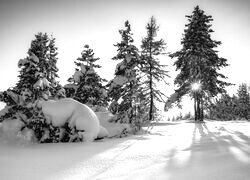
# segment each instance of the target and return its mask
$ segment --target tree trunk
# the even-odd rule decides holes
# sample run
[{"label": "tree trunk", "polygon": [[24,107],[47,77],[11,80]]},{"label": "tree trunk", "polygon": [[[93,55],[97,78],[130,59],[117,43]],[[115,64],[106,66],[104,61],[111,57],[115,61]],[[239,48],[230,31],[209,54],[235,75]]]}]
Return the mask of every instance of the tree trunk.
[{"label": "tree trunk", "polygon": [[197,100],[196,101],[196,115],[195,120],[198,121],[203,121],[204,118],[203,115],[204,117],[203,112],[203,108],[202,97],[198,96],[196,96]]},{"label": "tree trunk", "polygon": [[153,98],[153,91],[152,87],[153,89],[152,84],[152,74],[150,74],[150,83],[149,81],[150,88],[150,104],[149,117],[149,121],[152,121],[153,119],[153,105],[154,107]]},{"label": "tree trunk", "polygon": [[195,93],[194,98],[194,111],[195,121],[197,121],[197,116],[198,118],[197,111],[197,98]]}]

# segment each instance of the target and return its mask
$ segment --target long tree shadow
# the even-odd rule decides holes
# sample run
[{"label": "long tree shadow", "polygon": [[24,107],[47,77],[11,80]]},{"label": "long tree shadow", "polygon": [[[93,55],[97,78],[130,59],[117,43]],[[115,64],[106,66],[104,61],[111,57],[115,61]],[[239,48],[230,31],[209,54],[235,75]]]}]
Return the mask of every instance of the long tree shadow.
[{"label": "long tree shadow", "polygon": [[184,149],[180,149],[173,151],[176,154],[169,154],[167,161],[167,171],[170,175],[170,179],[176,180],[181,179],[185,180],[190,179],[194,180],[197,179],[228,179],[250,179],[250,137],[241,132],[237,131],[230,131],[223,127],[222,129],[218,128],[217,129],[205,123],[194,123],[194,128],[192,136],[192,142],[190,147]]}]

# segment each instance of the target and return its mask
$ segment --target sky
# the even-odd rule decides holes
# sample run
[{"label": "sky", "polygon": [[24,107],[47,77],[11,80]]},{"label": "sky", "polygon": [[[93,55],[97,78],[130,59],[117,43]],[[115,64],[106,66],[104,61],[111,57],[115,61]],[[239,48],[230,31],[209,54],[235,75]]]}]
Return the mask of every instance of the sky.
[{"label": "sky", "polygon": [[[221,41],[222,45],[218,48],[219,56],[227,59],[230,66],[221,70],[228,78],[228,82],[237,84],[227,89],[229,93],[236,93],[238,83],[244,83],[250,84],[249,75],[249,70],[250,28],[250,2],[247,0],[125,0],[43,0],[1,0],[0,5],[0,91],[13,87],[18,80],[19,70],[17,64],[19,59],[27,57],[27,52],[36,33],[41,32],[45,32],[53,35],[56,39],[56,45],[58,48],[58,65],[61,85],[67,84],[67,79],[73,75],[75,66],[74,62],[81,54],[84,44],[89,44],[94,51],[96,56],[100,58],[99,64],[103,66],[98,72],[102,77],[108,80],[113,78],[116,62],[110,59],[116,55],[116,47],[113,45],[121,40],[118,30],[124,27],[124,21],[129,20],[131,24],[132,31],[134,35],[135,44],[139,47],[142,39],[146,34],[145,26],[151,16],[155,16],[156,20],[160,27],[158,34],[158,38],[163,38],[167,44],[166,52],[175,52],[181,48],[180,43],[187,19],[184,15],[190,15],[197,4],[203,9],[207,15],[212,15],[213,19],[212,28],[215,32],[211,35],[213,39]],[[174,60],[166,56],[161,58],[161,62],[168,65],[169,74],[171,78],[167,79],[171,86],[162,86],[162,89],[168,97],[173,92],[174,88],[173,81],[177,73],[173,66]]]}]

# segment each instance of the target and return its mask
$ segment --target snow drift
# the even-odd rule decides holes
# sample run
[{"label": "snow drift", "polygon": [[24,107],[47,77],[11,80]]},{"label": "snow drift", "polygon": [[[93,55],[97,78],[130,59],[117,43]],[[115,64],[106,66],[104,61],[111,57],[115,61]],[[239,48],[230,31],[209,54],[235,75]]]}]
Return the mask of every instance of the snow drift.
[{"label": "snow drift", "polygon": [[[98,118],[94,112],[93,110],[92,110],[87,106],[81,103],[70,98],[66,98],[55,101],[53,100],[45,101],[41,102],[41,105],[43,113],[44,114],[48,124],[51,123],[55,126],[60,127],[68,123],[69,127],[72,128],[76,128],[76,129],[81,131],[81,136],[82,134],[83,141],[92,141],[97,138],[101,138],[107,136],[107,131],[102,127],[100,125]],[[98,137],[99,132],[101,132],[99,136]]]}]

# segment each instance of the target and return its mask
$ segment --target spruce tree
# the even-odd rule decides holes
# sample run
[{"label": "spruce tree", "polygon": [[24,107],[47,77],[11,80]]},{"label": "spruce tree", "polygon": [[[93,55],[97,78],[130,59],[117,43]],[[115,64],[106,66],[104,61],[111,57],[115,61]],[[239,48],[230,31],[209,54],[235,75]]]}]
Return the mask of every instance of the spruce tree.
[{"label": "spruce tree", "polygon": [[116,56],[112,58],[113,60],[120,61],[116,66],[115,75],[114,79],[109,82],[108,85],[109,89],[108,90],[108,94],[111,99],[111,103],[110,108],[111,112],[117,116],[117,121],[124,122],[136,125],[138,120],[137,117],[136,112],[139,112],[136,105],[138,100],[138,87],[139,89],[138,78],[139,78],[138,73],[139,73],[138,68],[140,62],[140,58],[138,49],[134,44],[133,45],[134,41],[132,37],[131,26],[128,20],[127,22],[126,20],[124,29],[119,30],[121,37],[121,42],[116,43],[114,46],[117,47],[117,52],[118,52]]},{"label": "spruce tree", "polygon": [[[199,120],[202,121],[204,116],[203,113],[203,107],[204,101],[208,100],[210,97],[214,97],[220,93],[225,93],[225,87],[232,84],[222,81],[227,78],[222,74],[218,72],[221,68],[228,66],[227,60],[218,56],[218,51],[214,50],[222,43],[220,41],[216,41],[211,38],[211,33],[214,32],[211,28],[211,21],[213,21],[212,16],[206,15],[204,11],[199,8],[199,6],[196,6],[193,11],[192,15],[186,16],[188,19],[188,24],[186,24],[182,41],[181,40],[182,49],[170,55],[171,58],[177,58],[174,64],[176,66],[176,70],[179,70],[180,72],[175,79],[174,83],[179,88],[176,90],[177,96],[177,100],[181,98],[184,94],[190,94],[194,98],[195,106],[195,120]],[[199,88],[193,88],[192,90],[192,85],[199,86]]]},{"label": "spruce tree", "polygon": [[163,100],[164,94],[157,87],[156,83],[160,81],[164,81],[166,85],[167,84],[165,80],[166,77],[170,77],[168,75],[168,71],[165,70],[166,66],[161,64],[158,57],[161,55],[164,55],[164,52],[166,48],[166,44],[163,39],[157,40],[156,39],[158,30],[159,32],[159,27],[156,23],[156,19],[153,17],[151,17],[149,23],[146,25],[147,35],[142,41],[141,50],[142,48],[141,57],[142,65],[141,70],[143,73],[144,78],[142,78],[143,83],[142,83],[144,86],[142,91],[147,100],[146,104],[149,108],[148,115],[148,120],[150,121],[154,120],[157,111],[156,102],[164,102],[164,98]]},{"label": "spruce tree", "polygon": [[[90,49],[89,45],[85,45],[80,57],[74,62],[76,66],[76,70],[73,76],[67,80],[71,83],[65,86],[66,90],[68,93],[67,97],[72,97],[76,100],[84,104],[87,104],[93,108],[97,108],[106,107],[107,105],[107,94],[105,86],[102,84],[107,81],[106,80],[100,77],[95,70],[97,68],[101,68],[101,66],[95,63],[100,59],[98,58],[94,58],[95,54],[91,48]],[[74,87],[72,91],[72,88],[69,87]]]},{"label": "spruce tree", "polygon": [[43,98],[47,99],[50,97],[56,96],[60,88],[59,84],[56,80],[58,77],[58,69],[56,65],[57,61],[57,49],[55,46],[55,38],[51,37],[50,39],[46,33],[42,34],[41,32],[35,35],[35,39],[31,42],[31,46],[28,52],[28,57],[24,59],[20,60],[18,65],[21,69],[20,71],[19,80],[15,88],[21,95],[24,93],[28,94],[33,97],[28,97],[35,100],[39,98]]},{"label": "spruce tree", "polygon": [[[59,85],[54,78],[58,77],[57,72],[58,70],[56,66],[57,59],[57,55],[54,38],[50,39],[46,33],[39,33],[35,35],[35,39],[31,42],[31,46],[28,51],[28,55],[25,59],[20,59],[18,63],[18,67],[20,68],[19,80],[14,88],[10,88],[6,91],[1,93],[1,101],[3,101],[7,104],[8,112],[4,114],[0,119],[5,120],[8,118],[14,119],[18,119],[24,123],[24,128],[32,129],[35,133],[37,139],[40,141],[46,130],[51,134],[55,133],[55,127],[53,127],[49,124],[47,124],[45,118],[42,113],[41,109],[37,106],[36,102],[39,100],[46,100],[50,98],[54,98],[55,93],[60,90]],[[55,136],[51,136],[49,141],[59,141]]]}]

